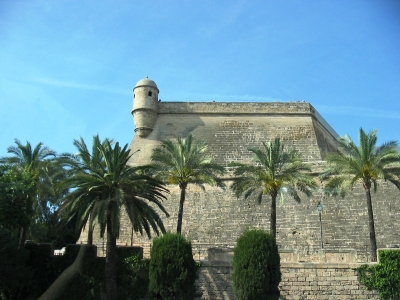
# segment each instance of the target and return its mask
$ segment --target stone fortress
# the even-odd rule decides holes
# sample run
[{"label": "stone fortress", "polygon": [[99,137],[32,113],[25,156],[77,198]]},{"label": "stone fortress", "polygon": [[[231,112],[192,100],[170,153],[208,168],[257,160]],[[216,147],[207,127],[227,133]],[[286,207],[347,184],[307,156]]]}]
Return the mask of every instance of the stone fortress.
[{"label": "stone fortress", "polygon": [[[130,165],[141,165],[149,163],[152,152],[163,140],[186,136],[190,133],[197,139],[207,141],[210,155],[217,163],[227,166],[232,161],[250,163],[253,155],[246,149],[250,146],[261,147],[263,141],[267,142],[279,136],[286,146],[295,146],[301,153],[304,161],[310,164],[320,188],[309,198],[303,196],[299,204],[285,194],[277,207],[277,241],[280,253],[282,278],[279,288],[281,293],[280,300],[317,299],[321,300],[354,299],[379,299],[377,291],[369,291],[359,283],[355,268],[368,261],[370,252],[368,222],[365,193],[360,184],[343,199],[324,196],[322,192],[323,183],[318,179],[318,174],[326,165],[324,159],[327,154],[337,150],[336,140],[338,135],[310,104],[304,101],[256,103],[221,102],[162,102],[158,100],[159,90],[155,82],[146,77],[135,85],[132,114],[136,133],[129,148],[134,152]],[[207,186],[205,192],[192,185],[188,186],[183,215],[182,234],[192,241],[194,259],[202,261],[196,282],[197,293],[202,294],[195,300],[218,300],[235,299],[232,284],[232,252],[238,237],[247,228],[258,228],[269,229],[270,199],[265,195],[260,206],[256,201],[237,198],[229,188],[232,178],[232,170],[228,168],[225,178],[227,190]],[[391,183],[381,182],[377,192],[372,195],[378,251],[382,248],[392,248],[400,246],[400,192]],[[122,215],[120,236],[116,243],[121,246],[142,246],[145,257],[149,257],[151,240],[134,233],[128,219]],[[168,186],[170,193],[164,205],[171,216],[162,220],[168,231],[175,232],[176,228],[180,189],[176,186]],[[95,231],[94,238],[98,255],[105,255],[105,242]],[[86,243],[87,233],[83,232],[79,243]],[[323,206],[321,221],[317,206],[321,202]]]},{"label": "stone fortress", "polygon": [[[134,95],[132,113],[135,126],[135,135],[130,146],[131,151],[136,153],[131,158],[130,165],[140,165],[150,163],[151,151],[159,146],[162,140],[193,134],[194,138],[206,141],[209,147],[209,154],[215,162],[224,165],[234,161],[246,163],[250,163],[253,155],[246,149],[250,146],[261,147],[261,142],[280,137],[286,146],[295,146],[302,155],[304,161],[310,164],[318,182],[322,185],[317,175],[325,166],[324,157],[330,152],[337,150],[336,141],[338,135],[309,102],[304,101],[284,102],[162,102],[158,100],[159,90],[155,82],[146,77],[138,82],[133,91]],[[323,261],[368,261],[370,247],[369,242],[368,221],[365,194],[360,184],[343,199],[324,196],[321,189],[315,191],[310,198],[303,195],[299,204],[285,194],[277,206],[277,241],[283,261],[321,261],[321,224],[324,247]],[[229,189],[232,171],[228,169],[226,177],[227,190],[206,186],[206,192],[192,185],[188,186],[183,215],[182,234],[192,241],[193,248],[197,259],[202,259],[214,248],[229,249],[234,248],[237,237],[247,228],[252,227],[269,229],[270,199],[266,195],[260,205],[254,200],[246,200],[239,198]],[[378,192],[372,194],[378,249],[400,245],[400,192],[390,183],[382,182],[378,188]],[[167,230],[175,233],[180,192],[178,186],[168,186],[170,194],[164,204],[171,217],[162,219]],[[127,219],[121,226],[120,238],[116,241],[121,245],[142,245],[148,251],[151,241],[132,232]],[[322,220],[320,224],[317,205],[320,201],[323,205]],[[100,251],[102,242],[97,241]]]}]

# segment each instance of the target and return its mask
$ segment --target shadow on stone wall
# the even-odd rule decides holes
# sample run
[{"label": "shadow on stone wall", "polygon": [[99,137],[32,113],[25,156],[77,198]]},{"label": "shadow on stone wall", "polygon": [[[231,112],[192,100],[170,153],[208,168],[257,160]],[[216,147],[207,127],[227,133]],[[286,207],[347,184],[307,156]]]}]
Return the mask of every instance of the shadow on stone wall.
[{"label": "shadow on stone wall", "polygon": [[[298,262],[298,253],[287,251],[281,254],[281,259],[285,256],[286,262],[281,261],[282,280],[279,287],[281,293],[280,300],[290,300],[295,299],[299,300],[320,299],[379,299],[377,291],[369,291],[359,283],[355,269],[361,265],[360,263],[355,263],[357,251],[350,249],[349,250],[331,251],[320,251],[312,258],[317,261],[311,262]],[[232,268],[233,248],[212,248],[208,249],[208,257],[201,261],[201,266],[199,272],[199,276],[196,282],[196,290],[200,296],[195,300],[231,300],[235,299],[233,289],[232,280],[233,266]]]}]

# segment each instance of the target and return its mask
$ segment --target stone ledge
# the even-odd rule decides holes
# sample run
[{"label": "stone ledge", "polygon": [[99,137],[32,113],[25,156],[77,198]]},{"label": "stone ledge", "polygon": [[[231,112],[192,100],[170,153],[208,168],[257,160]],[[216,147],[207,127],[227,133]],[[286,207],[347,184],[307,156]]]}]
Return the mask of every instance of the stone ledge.
[{"label": "stone ledge", "polygon": [[287,268],[308,269],[354,269],[366,264],[369,265],[375,265],[378,263],[324,263],[314,262],[300,263],[284,262],[280,264],[282,269],[283,268]]}]

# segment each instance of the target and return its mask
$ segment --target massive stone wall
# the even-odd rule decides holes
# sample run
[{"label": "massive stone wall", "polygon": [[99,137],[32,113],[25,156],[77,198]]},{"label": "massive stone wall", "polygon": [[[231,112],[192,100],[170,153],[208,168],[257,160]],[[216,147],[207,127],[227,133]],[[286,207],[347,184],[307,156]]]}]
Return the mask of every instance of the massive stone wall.
[{"label": "massive stone wall", "polygon": [[179,136],[186,137],[190,132],[196,138],[206,141],[209,146],[209,153],[217,163],[224,164],[234,161],[249,162],[252,154],[246,149],[250,146],[260,147],[263,141],[267,142],[279,136],[287,146],[294,146],[300,151],[305,161],[321,161],[327,152],[336,150],[335,141],[337,134],[315,110],[309,103],[282,103],[278,102],[270,103],[200,103],[158,102],[158,116],[152,133],[146,138],[135,136],[129,148],[133,151],[141,150],[131,159],[131,164],[142,164],[150,162],[151,151],[158,146],[162,140],[175,138]]},{"label": "massive stone wall", "polygon": [[[335,141],[336,134],[309,103],[196,103],[158,102],[158,116],[153,130],[147,138],[134,137],[130,149],[140,152],[134,154],[131,164],[138,165],[150,162],[151,151],[163,140],[192,133],[196,138],[204,140],[209,144],[209,152],[215,161],[224,165],[232,161],[247,162],[251,161],[251,154],[246,148],[250,146],[260,147],[262,141],[267,141],[276,136],[281,137],[285,144],[297,147],[316,174],[325,167],[323,158],[326,153],[336,150]],[[297,203],[287,195],[283,196],[277,208],[277,241],[281,251],[295,251],[300,260],[309,261],[321,246],[319,217],[316,204],[321,201],[325,207],[322,216],[323,237],[325,248],[329,250],[348,249],[356,249],[357,261],[368,261],[369,239],[367,210],[364,189],[359,185],[344,198],[323,197],[321,190],[316,190],[311,198],[303,196],[301,202]],[[192,241],[196,257],[205,257],[208,248],[217,246],[234,247],[237,238],[248,226],[269,229],[270,198],[266,195],[260,205],[254,200],[238,199],[229,188],[232,173],[228,172],[225,179],[228,188],[224,190],[208,187],[203,191],[197,187],[189,185],[184,209],[182,233]],[[381,182],[377,193],[372,195],[378,248],[400,244],[400,193],[391,183]],[[176,231],[177,214],[180,192],[177,186],[168,186],[170,193],[164,204],[171,217],[162,219],[168,231]],[[132,232],[128,219],[123,218],[118,243],[122,245],[138,244],[144,247],[147,254],[151,241]],[[99,246],[99,250],[103,249],[104,241],[97,238],[94,242]],[[86,241],[86,234],[82,233],[81,241]]]},{"label": "massive stone wall", "polygon": [[[294,251],[301,261],[313,261],[312,254],[317,253],[321,246],[319,216],[317,210],[317,203],[322,200],[324,207],[322,218],[323,237],[325,249],[329,250],[350,249],[356,249],[356,261],[362,262],[368,261],[369,243],[368,218],[364,191],[361,186],[352,191],[344,198],[322,197],[322,193],[316,192],[311,198],[303,197],[299,204],[285,194],[282,202],[277,206],[277,241],[281,251]],[[242,198],[237,199],[229,189],[206,188],[205,192],[195,186],[189,186],[187,193],[187,198],[184,208],[182,233],[192,241],[196,259],[205,257],[208,249],[217,246],[234,247],[237,238],[247,227],[255,227],[269,229],[270,198],[265,196],[260,206],[254,199],[246,201]],[[378,248],[389,247],[395,245],[400,245],[400,193],[393,185],[386,183],[381,183],[378,192],[372,195]],[[120,238],[116,241],[122,245],[140,245],[145,247],[145,253],[148,253],[151,241],[132,232],[128,220],[123,218],[121,226]],[[169,186],[171,192],[164,204],[171,217],[163,219],[167,230],[174,232],[176,228],[179,197],[179,189],[174,186]],[[95,242],[99,248],[99,254],[105,242],[99,239],[95,232]],[[86,241],[86,234],[82,233],[81,241]]]}]

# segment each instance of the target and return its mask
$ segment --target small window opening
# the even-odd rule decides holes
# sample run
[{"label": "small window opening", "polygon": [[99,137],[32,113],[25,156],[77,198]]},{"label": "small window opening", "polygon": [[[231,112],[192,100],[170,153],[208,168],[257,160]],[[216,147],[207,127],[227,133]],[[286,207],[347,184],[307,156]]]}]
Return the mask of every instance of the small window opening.
[{"label": "small window opening", "polygon": [[134,97],[135,99],[135,95],[134,93]]},{"label": "small window opening", "polygon": [[152,96],[152,92],[150,90],[148,93],[148,96]]}]

